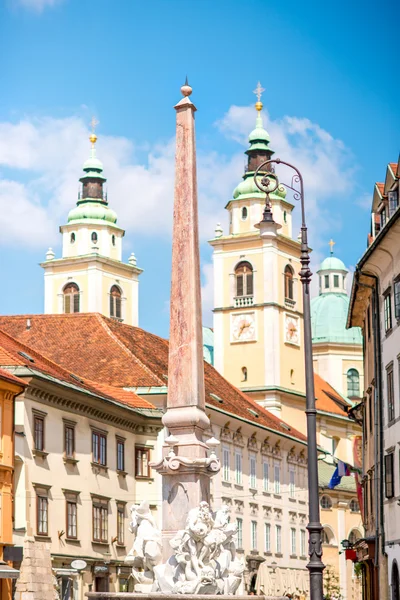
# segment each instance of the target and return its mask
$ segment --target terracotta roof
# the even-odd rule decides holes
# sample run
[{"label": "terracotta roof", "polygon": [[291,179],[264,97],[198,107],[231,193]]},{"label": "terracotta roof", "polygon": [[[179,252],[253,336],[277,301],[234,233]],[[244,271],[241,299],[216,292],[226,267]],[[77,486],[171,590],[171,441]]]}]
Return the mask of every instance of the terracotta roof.
[{"label": "terracotta roof", "polygon": [[24,366],[30,369],[32,373],[37,372],[51,377],[57,380],[61,383],[66,383],[75,387],[82,392],[88,392],[108,400],[120,402],[133,408],[141,408],[154,409],[154,406],[149,402],[141,398],[133,392],[127,392],[122,394],[120,389],[115,390],[110,386],[102,386],[70,371],[42,355],[38,350],[19,341],[3,330],[0,329],[0,365],[4,367],[19,367]]},{"label": "terracotta roof", "polygon": [[[35,315],[0,317],[0,327],[19,339],[40,351],[64,367],[91,381],[101,381],[103,385],[122,388],[159,387],[167,385],[168,363],[168,342],[164,339],[143,330],[97,314],[89,313],[61,315]],[[307,438],[298,431],[270,413],[227,381],[210,365],[210,364],[204,362],[207,405],[284,434],[292,436],[304,442]],[[30,328],[26,327],[27,319],[30,319]]]},{"label": "terracotta roof", "polygon": [[347,409],[351,408],[351,404],[346,401],[332,386],[317,374],[315,374],[314,379],[316,402],[316,406],[317,410],[338,414],[344,416],[348,416]]},{"label": "terracotta roof", "polygon": [[0,368],[0,378],[1,380],[5,380],[9,382],[14,383],[24,388],[27,384],[22,379],[17,377],[10,373],[6,370]]},{"label": "terracotta roof", "polygon": [[398,167],[398,164],[396,163],[389,163],[394,175],[396,176],[394,177],[398,177],[397,171]]},{"label": "terracotta roof", "polygon": [[378,182],[376,183],[376,187],[377,187],[379,191],[382,196],[384,195],[384,183]]}]

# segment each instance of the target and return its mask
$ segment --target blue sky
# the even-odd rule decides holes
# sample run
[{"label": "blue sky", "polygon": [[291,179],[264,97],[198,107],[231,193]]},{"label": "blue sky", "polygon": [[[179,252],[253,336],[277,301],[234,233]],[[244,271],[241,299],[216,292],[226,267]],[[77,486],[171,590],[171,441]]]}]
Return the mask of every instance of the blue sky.
[{"label": "blue sky", "polygon": [[0,313],[42,312],[43,300],[43,273],[38,265],[50,245],[60,255],[58,229],[75,203],[81,166],[89,151],[86,131],[93,113],[100,120],[98,151],[108,177],[109,203],[118,212],[120,225],[126,229],[124,258],[133,250],[143,271],[140,289],[140,326],[163,335],[168,335],[168,304],[170,273],[170,218],[172,206],[174,109],[186,73],[194,90],[198,151],[205,322],[211,324],[212,285],[211,254],[206,240],[212,237],[215,223],[224,219],[224,206],[242,175],[247,135],[254,121],[253,90],[259,79],[264,87],[265,123],[281,158],[289,157],[304,169],[310,224],[310,240],[316,262],[327,253],[330,236],[336,240],[335,252],[351,267],[364,251],[369,224],[368,204],[375,181],[383,179],[387,162],[397,160],[399,149],[400,115],[399,107],[400,85],[396,72],[400,10],[397,1],[320,3],[288,1],[278,2],[243,0],[155,0],[145,3],[134,0],[5,0],[0,7],[0,205],[2,229],[0,244],[3,279],[12,293],[1,294]]}]

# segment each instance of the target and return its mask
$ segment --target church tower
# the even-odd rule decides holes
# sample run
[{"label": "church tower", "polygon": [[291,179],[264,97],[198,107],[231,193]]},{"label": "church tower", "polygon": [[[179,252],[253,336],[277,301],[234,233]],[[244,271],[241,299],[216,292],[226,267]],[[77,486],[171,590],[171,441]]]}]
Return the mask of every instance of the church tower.
[{"label": "church tower", "polygon": [[344,396],[355,402],[359,401],[364,388],[363,381],[363,353],[362,334],[360,328],[356,327],[347,329],[346,325],[350,299],[347,293],[346,281],[348,274],[348,270],[340,259],[334,256],[333,247],[335,243],[331,239],[329,243],[331,250],[329,256],[323,260],[317,273],[319,280],[319,295],[311,300],[312,341],[313,345],[314,372],[318,374]]},{"label": "church tower", "polygon": [[125,233],[117,224],[117,215],[108,205],[107,196],[104,189],[105,178],[103,174],[103,163],[97,158],[95,145],[97,140],[94,130],[96,123],[93,119],[90,138],[91,146],[90,158],[83,165],[84,174],[80,179],[82,187],[78,195],[77,205],[69,212],[67,224],[61,226],[62,240],[62,258],[57,259],[51,247],[46,255],[46,261],[41,264],[44,270],[45,291],[44,312],[48,314],[87,312],[97,312],[132,325],[138,325],[138,278],[142,270],[137,267],[134,253],[130,257],[127,264],[122,261],[122,239]]},{"label": "church tower", "polygon": [[260,100],[262,89],[259,83],[255,92],[257,96],[255,129],[249,135],[249,147],[247,151],[247,167],[242,180],[233,192],[233,198],[225,205],[229,215],[229,233],[224,235],[221,226],[217,225],[214,238],[209,242],[213,248],[214,278],[214,337],[215,367],[230,381],[271,411],[279,414],[290,423],[290,407],[304,406],[305,388],[303,339],[303,313],[300,277],[300,242],[292,237],[292,211],[295,206],[286,199],[286,190],[283,185],[270,195],[273,220],[269,223],[262,222],[266,198],[254,183],[254,175],[258,166],[273,156],[269,135],[263,126],[262,113],[263,104]]}]

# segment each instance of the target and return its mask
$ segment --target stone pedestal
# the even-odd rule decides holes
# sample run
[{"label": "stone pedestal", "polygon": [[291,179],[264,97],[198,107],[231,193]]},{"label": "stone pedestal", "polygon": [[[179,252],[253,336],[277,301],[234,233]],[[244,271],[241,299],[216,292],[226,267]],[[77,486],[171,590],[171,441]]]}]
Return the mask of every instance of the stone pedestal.
[{"label": "stone pedestal", "polygon": [[33,538],[25,538],[24,543],[23,560],[20,571],[20,576],[16,584],[15,600],[52,600],[56,597],[54,585],[55,579],[52,572],[51,556],[49,544],[37,541]]}]

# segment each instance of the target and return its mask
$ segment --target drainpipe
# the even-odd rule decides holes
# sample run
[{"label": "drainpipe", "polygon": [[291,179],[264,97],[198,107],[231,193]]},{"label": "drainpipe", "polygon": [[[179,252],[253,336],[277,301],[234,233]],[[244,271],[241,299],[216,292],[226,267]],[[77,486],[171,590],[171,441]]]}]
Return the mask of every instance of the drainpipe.
[{"label": "drainpipe", "polygon": [[[382,555],[387,555],[385,549],[384,507],[383,506],[384,484],[383,456],[384,452],[383,433],[382,379],[382,368],[381,339],[379,311],[379,278],[369,273],[364,273],[358,270],[357,275],[357,285],[371,289],[373,293],[373,319],[374,353],[375,389],[374,400],[374,431],[375,453],[375,486],[376,508],[376,524],[375,549],[379,549],[379,536]],[[371,286],[359,282],[359,274],[375,279],[375,285]],[[379,560],[378,553],[376,550],[375,555],[375,567],[379,568]],[[379,478],[376,470],[379,463]]]}]

